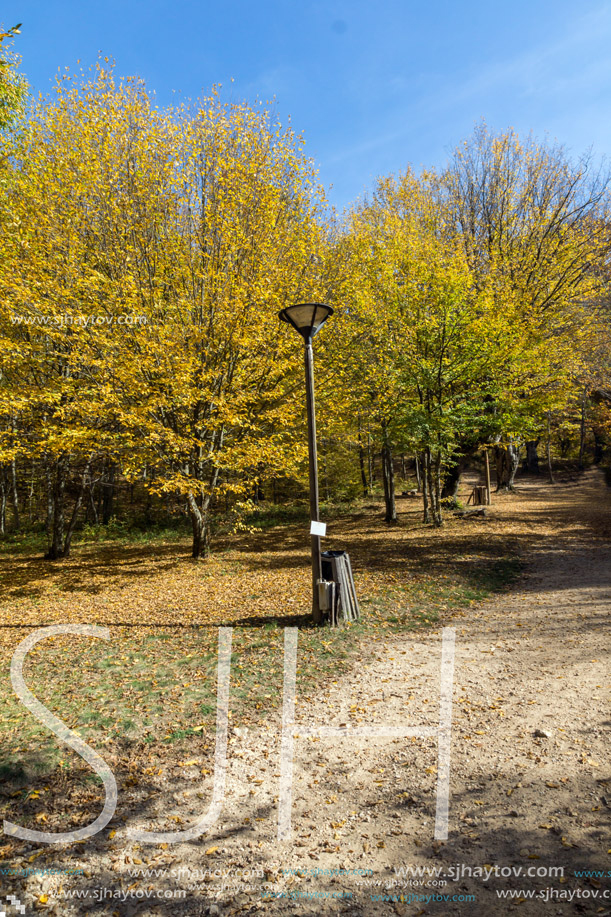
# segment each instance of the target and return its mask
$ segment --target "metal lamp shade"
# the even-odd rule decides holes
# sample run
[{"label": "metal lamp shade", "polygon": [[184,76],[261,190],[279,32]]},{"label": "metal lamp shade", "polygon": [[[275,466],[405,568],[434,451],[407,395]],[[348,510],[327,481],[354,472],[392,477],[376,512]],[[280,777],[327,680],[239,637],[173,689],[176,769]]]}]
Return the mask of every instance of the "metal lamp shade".
[{"label": "metal lamp shade", "polygon": [[311,340],[334,310],[329,306],[322,304],[315,303],[311,304],[297,304],[286,308],[279,313],[279,318],[283,321],[291,325],[304,339],[307,343]]}]

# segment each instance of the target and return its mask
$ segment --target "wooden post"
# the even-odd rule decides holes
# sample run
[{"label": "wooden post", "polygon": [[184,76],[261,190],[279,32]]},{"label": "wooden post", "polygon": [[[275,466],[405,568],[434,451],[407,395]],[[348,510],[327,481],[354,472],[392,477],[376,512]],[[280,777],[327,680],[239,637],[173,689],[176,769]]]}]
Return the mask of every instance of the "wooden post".
[{"label": "wooden post", "polygon": [[491,487],[490,468],[488,448],[484,448],[485,460],[486,481],[487,495],[487,504],[491,506]]}]

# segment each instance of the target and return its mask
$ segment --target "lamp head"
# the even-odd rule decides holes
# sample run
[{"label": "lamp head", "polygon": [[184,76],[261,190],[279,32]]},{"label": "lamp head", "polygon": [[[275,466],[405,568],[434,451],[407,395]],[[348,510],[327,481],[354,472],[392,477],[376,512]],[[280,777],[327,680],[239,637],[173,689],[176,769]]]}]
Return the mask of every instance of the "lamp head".
[{"label": "lamp head", "polygon": [[306,344],[311,342],[312,339],[322,326],[327,319],[334,311],[332,307],[322,304],[314,303],[292,305],[282,310],[279,314],[279,318],[290,325],[303,337]]}]

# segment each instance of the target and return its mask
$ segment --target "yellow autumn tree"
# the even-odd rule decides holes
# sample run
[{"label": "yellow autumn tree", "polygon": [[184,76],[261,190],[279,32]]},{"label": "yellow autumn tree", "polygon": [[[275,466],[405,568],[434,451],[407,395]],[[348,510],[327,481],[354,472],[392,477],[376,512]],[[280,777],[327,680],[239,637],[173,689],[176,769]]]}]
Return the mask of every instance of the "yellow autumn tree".
[{"label": "yellow autumn tree", "polygon": [[[278,322],[277,312],[299,295],[320,295],[320,272],[312,269],[312,254],[326,245],[320,214],[324,203],[312,164],[303,153],[303,143],[260,108],[221,104],[216,94],[189,110],[162,111],[153,106],[140,80],[115,81],[111,70],[102,67],[93,82],[60,81],[55,101],[37,108],[15,159],[17,220],[13,232],[3,243],[3,332],[5,347],[5,405],[15,399],[23,430],[22,447],[46,466],[53,505],[49,557],[65,556],[91,467],[108,456],[132,479],[144,475],[152,491],[176,493],[186,501],[193,526],[193,557],[205,556],[209,549],[213,502],[219,493],[246,495],[261,467],[285,472],[302,456],[291,432],[299,422],[300,407],[290,395],[294,375],[293,345]],[[66,489],[74,496],[70,521],[63,519]]]}]

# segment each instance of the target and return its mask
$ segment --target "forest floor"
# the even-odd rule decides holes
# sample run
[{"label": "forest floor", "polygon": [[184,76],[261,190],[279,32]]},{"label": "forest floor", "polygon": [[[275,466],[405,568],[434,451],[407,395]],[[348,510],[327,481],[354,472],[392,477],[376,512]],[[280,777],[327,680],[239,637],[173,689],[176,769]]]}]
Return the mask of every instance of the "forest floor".
[{"label": "forest floor", "polygon": [[[551,486],[532,479],[518,480],[516,493],[496,497],[486,519],[451,520],[441,532],[420,525],[415,500],[403,498],[399,525],[388,531],[374,507],[336,521],[328,546],[349,549],[365,617],[360,625],[322,631],[299,627],[296,717],[297,727],[342,726],[346,736],[294,738],[291,840],[277,840],[283,688],[282,643],[285,627],[303,624],[309,578],[302,530],[295,527],[227,540],[210,565],[192,564],[178,558],[176,545],[82,547],[64,567],[41,562],[23,551],[8,556],[0,604],[3,683],[0,696],[2,816],[44,832],[73,830],[95,819],[105,798],[100,782],[73,752],[62,752],[11,693],[8,666],[17,642],[37,627],[68,622],[109,625],[110,642],[80,636],[51,638],[30,653],[25,680],[46,705],[84,737],[116,771],[120,798],[114,820],[91,840],[57,847],[8,838],[0,842],[0,889],[23,900],[28,912],[160,917],[264,913],[383,915],[450,914],[611,914],[611,768],[609,764],[609,630],[611,603],[611,491],[595,471]],[[219,624],[233,628],[234,649],[226,791],[218,821],[198,838],[177,843],[134,842],[127,830],[181,831],[199,819],[210,806],[213,785],[216,640]],[[351,737],[350,727],[435,727],[438,722],[442,625],[456,629],[448,838],[434,839],[438,737]]]}]

